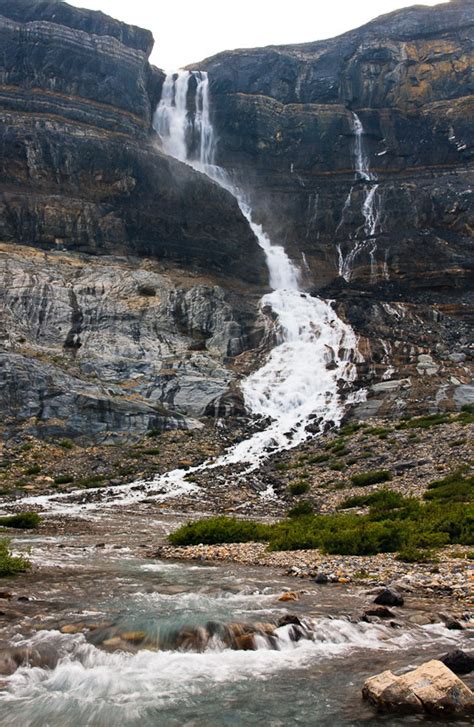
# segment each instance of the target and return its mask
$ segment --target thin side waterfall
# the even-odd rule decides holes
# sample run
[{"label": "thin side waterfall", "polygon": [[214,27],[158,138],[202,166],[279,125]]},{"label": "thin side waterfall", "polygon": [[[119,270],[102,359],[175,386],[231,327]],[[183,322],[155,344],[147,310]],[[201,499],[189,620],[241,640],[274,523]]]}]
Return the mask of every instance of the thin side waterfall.
[{"label": "thin side waterfall", "polygon": [[[365,182],[363,189],[364,196],[361,211],[364,219],[363,236],[362,240],[356,240],[351,250],[344,257],[341,245],[338,245],[339,263],[339,273],[348,283],[351,279],[355,261],[361,252],[368,249],[371,268],[371,281],[376,275],[376,264],[375,260],[376,244],[374,238],[379,222],[378,188],[377,177],[370,169],[370,163],[364,139],[364,130],[363,125],[359,117],[355,112],[351,112],[352,127],[354,135],[354,163],[355,179]],[[352,205],[353,184],[346,199],[337,232],[345,220],[346,216]]]}]

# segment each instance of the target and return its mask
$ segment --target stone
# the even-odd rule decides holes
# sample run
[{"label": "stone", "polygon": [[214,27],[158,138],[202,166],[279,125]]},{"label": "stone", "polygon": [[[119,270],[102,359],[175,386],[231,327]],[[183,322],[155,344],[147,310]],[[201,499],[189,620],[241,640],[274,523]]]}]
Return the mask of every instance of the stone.
[{"label": "stone", "polygon": [[317,584],[326,584],[330,581],[327,575],[323,573],[318,573],[314,578],[314,582]]},{"label": "stone", "polygon": [[445,626],[449,630],[463,630],[464,627],[459,620],[455,618],[450,614],[440,613],[439,615]]},{"label": "stone", "polygon": [[432,660],[400,676],[396,676],[390,671],[386,671],[367,680],[362,688],[363,697],[369,700],[379,709],[392,711],[420,713],[425,712],[439,717],[452,715],[463,716],[474,714],[474,693],[457,676],[440,661]]},{"label": "stone", "polygon": [[299,600],[299,597],[297,593],[292,591],[288,591],[279,596],[278,601],[284,602],[295,601]]},{"label": "stone", "polygon": [[378,594],[374,600],[374,604],[385,606],[404,606],[404,600],[402,596],[396,591],[392,589],[385,589]]},{"label": "stone", "polygon": [[374,616],[380,618],[394,618],[394,614],[385,606],[380,605],[374,608],[370,608],[365,610],[365,615],[370,616]]},{"label": "stone", "polygon": [[289,625],[293,625],[302,626],[301,619],[297,616],[293,614],[286,614],[279,618],[277,623],[278,627]]},{"label": "stone", "polygon": [[147,635],[144,631],[128,631],[126,632],[121,632],[120,637],[122,640],[136,644],[142,643],[145,639]]},{"label": "stone", "polygon": [[458,649],[449,652],[444,656],[440,658],[440,661],[452,671],[456,674],[468,674],[474,670],[474,654],[470,654]]},{"label": "stone", "polygon": [[82,633],[87,627],[85,623],[78,623],[74,624],[67,624],[63,625],[60,629],[61,633],[68,634],[73,634]]},{"label": "stone", "polygon": [[238,636],[234,639],[233,648],[237,650],[242,650],[246,651],[251,650],[256,650],[257,647],[255,642],[255,638],[253,634],[246,634]]}]

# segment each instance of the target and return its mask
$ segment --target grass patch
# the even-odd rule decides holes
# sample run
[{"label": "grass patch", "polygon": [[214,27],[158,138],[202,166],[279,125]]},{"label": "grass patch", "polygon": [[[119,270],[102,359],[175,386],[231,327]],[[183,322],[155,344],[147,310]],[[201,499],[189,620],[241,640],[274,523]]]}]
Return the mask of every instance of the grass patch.
[{"label": "grass patch", "polygon": [[337,460],[335,460],[329,463],[329,469],[333,471],[339,471],[339,472],[343,471],[346,467],[345,463]]},{"label": "grass patch", "polygon": [[451,503],[454,502],[470,502],[474,500],[474,475],[464,476],[461,471],[457,470],[443,478],[432,482],[428,486],[427,492],[423,495],[425,500]]},{"label": "grass patch", "polygon": [[223,516],[218,516],[207,519],[188,523],[169,535],[169,542],[174,545],[188,545],[251,542],[265,541],[269,539],[271,527],[257,522],[240,520]]},{"label": "grass patch", "polygon": [[426,563],[436,561],[435,553],[431,550],[422,549],[411,546],[407,546],[401,549],[397,555],[397,560],[399,560],[408,563]]},{"label": "grass patch", "polygon": [[105,475],[92,475],[92,476],[78,480],[76,484],[78,487],[87,488],[93,488],[100,485],[105,479]]},{"label": "grass patch", "polygon": [[307,463],[310,464],[318,464],[326,462],[331,458],[332,454],[328,452],[329,453],[323,453],[319,455],[311,456],[307,458]]},{"label": "grass patch", "polygon": [[13,515],[0,517],[0,524],[1,526],[19,529],[33,529],[38,527],[42,520],[38,513],[31,511],[19,513]]},{"label": "grass patch", "polygon": [[301,495],[307,493],[309,489],[309,483],[300,481],[296,482],[290,484],[288,488],[291,495],[296,496]]},{"label": "grass patch", "polygon": [[387,470],[375,470],[373,471],[368,471],[364,473],[355,474],[350,477],[351,481],[354,486],[367,486],[383,482],[389,481],[391,478],[391,473]]},{"label": "grass patch", "polygon": [[15,575],[19,573],[24,572],[31,568],[31,564],[28,559],[22,556],[13,556],[10,550],[10,540],[5,538],[0,540],[0,577],[5,577]]},{"label": "grass patch", "polygon": [[339,431],[341,436],[349,436],[355,433],[367,425],[360,423],[350,423],[343,426]]},{"label": "grass patch", "polygon": [[379,426],[378,427],[374,427],[366,429],[365,433],[368,434],[380,437],[385,437],[394,430],[390,429],[392,428],[383,427]]}]

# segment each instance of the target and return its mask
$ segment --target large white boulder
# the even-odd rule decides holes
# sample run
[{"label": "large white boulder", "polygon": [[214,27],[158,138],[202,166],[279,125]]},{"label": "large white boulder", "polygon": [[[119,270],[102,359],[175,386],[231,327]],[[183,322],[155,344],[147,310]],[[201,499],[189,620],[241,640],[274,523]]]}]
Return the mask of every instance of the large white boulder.
[{"label": "large white boulder", "polygon": [[386,671],[367,680],[362,688],[363,696],[379,708],[407,712],[426,712],[440,716],[445,715],[463,715],[474,714],[474,694],[463,681],[441,662],[436,659],[423,664],[414,670],[399,676],[394,675],[391,671]]}]

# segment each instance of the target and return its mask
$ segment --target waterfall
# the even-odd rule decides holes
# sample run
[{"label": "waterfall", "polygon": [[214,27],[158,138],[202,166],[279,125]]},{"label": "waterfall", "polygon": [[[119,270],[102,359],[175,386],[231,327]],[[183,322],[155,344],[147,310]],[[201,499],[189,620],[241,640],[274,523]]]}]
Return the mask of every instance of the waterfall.
[{"label": "waterfall", "polygon": [[[262,307],[270,307],[277,317],[277,344],[262,367],[247,378],[242,385],[246,407],[253,414],[268,418],[272,421],[266,429],[236,446],[225,458],[227,462],[258,462],[268,448],[278,449],[294,446],[308,437],[308,423],[317,418],[321,430],[328,423],[339,423],[344,413],[339,387],[341,381],[351,382],[355,376],[356,338],[351,328],[340,320],[328,302],[310,296],[300,288],[301,271],[290,259],[282,246],[273,244],[269,236],[254,219],[249,201],[227,171],[215,164],[215,135],[211,121],[208,73],[197,71],[179,71],[166,76],[162,96],[155,115],[154,126],[161,138],[164,151],[205,174],[233,195],[265,255],[272,292],[262,298]],[[199,144],[190,143],[191,131],[198,136]]]},{"label": "waterfall", "polygon": [[[349,282],[351,278],[355,261],[361,251],[368,249],[371,269],[371,282],[376,276],[376,269],[375,254],[377,246],[374,238],[379,222],[378,189],[377,176],[370,169],[370,162],[364,139],[364,130],[363,125],[359,117],[355,112],[351,112],[351,119],[354,138],[354,165],[355,179],[363,181],[363,200],[361,210],[364,221],[362,240],[357,240],[350,251],[344,256],[340,245],[338,245],[339,263],[339,275]],[[346,214],[352,205],[353,184],[345,201],[340,222],[336,230],[336,234],[344,222]]]},{"label": "waterfall", "polygon": [[[241,476],[255,469],[272,453],[293,447],[330,425],[339,425],[345,410],[341,390],[348,390],[356,375],[355,362],[358,358],[356,337],[351,327],[342,321],[328,302],[310,295],[300,287],[301,271],[288,257],[282,246],[273,244],[269,236],[253,218],[250,203],[226,170],[214,164],[215,150],[215,136],[211,121],[208,77],[204,72],[180,71],[167,76],[163,86],[162,97],[154,115],[154,126],[161,138],[163,150],[168,154],[200,171],[233,195],[265,255],[272,291],[261,298],[262,309],[271,308],[277,320],[274,332],[277,343],[262,366],[243,381],[242,386],[247,411],[266,420],[266,426],[215,459],[187,469],[175,469],[148,480],[140,480],[108,489],[94,488],[87,490],[87,502],[82,491],[76,491],[23,498],[17,504],[44,509],[49,513],[69,515],[94,509],[130,505],[145,499],[166,500],[173,497],[195,494],[199,489],[190,478],[194,473],[239,464],[238,470],[231,469],[230,475]],[[346,392],[346,403],[363,400],[365,392]],[[274,494],[271,488],[261,496]]]}]

